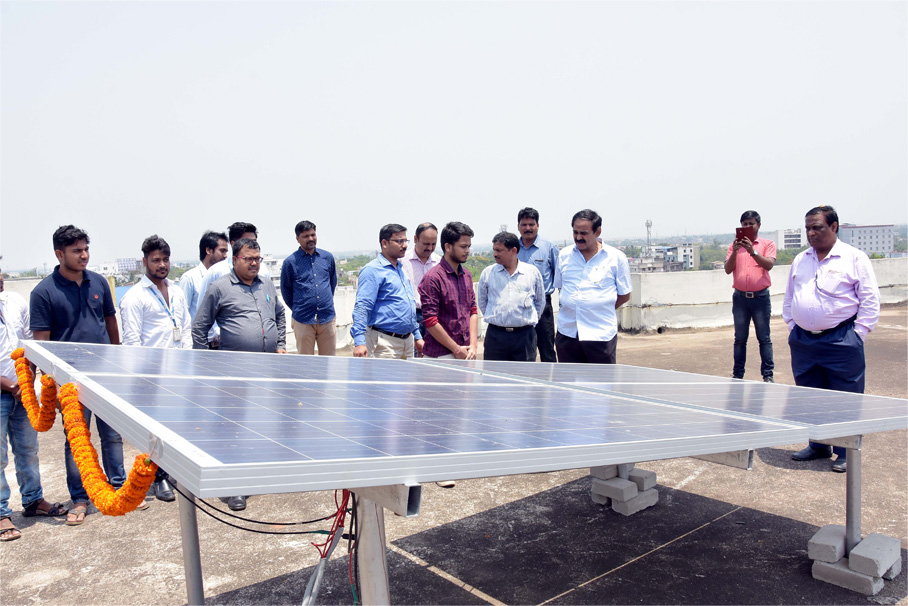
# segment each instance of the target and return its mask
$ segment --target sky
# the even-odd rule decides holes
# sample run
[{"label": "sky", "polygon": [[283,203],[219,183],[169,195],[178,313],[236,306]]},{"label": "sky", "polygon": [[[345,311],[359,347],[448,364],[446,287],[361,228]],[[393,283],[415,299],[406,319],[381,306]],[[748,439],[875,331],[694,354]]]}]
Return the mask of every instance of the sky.
[{"label": "sky", "polygon": [[529,205],[540,212],[540,235],[556,241],[570,238],[570,220],[575,211],[591,207],[603,216],[603,239],[645,237],[645,220],[652,220],[655,237],[731,232],[745,209],[761,212],[764,230],[802,226],[805,211],[819,204],[833,204],[844,223],[908,223],[908,3],[867,1],[591,2],[78,2],[1,1],[0,6],[0,252],[4,270],[55,264],[51,236],[57,226],[73,223],[90,233],[92,264],[140,255],[141,240],[155,232],[170,242],[174,259],[196,259],[201,232],[244,220],[257,225],[264,252],[282,256],[296,249],[293,226],[303,218],[316,223],[320,247],[333,251],[376,250],[380,226],[399,222],[412,230],[421,222],[464,221],[476,232],[474,248],[487,248],[502,224],[515,231],[517,210]]}]

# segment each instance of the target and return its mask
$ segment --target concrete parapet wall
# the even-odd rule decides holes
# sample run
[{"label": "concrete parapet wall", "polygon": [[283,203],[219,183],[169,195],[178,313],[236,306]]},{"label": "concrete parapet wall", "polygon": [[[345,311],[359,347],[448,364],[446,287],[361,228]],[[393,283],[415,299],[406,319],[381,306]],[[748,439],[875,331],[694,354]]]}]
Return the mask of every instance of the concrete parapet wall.
[{"label": "concrete parapet wall", "polygon": [[[713,328],[732,325],[731,299],[732,295],[732,278],[721,270],[632,274],[633,292],[629,301],[618,312],[620,328],[625,331],[653,331],[663,328]],[[885,304],[908,302],[908,258],[871,260],[881,293],[881,302]],[[353,346],[350,332],[356,290],[350,286],[340,286],[335,293],[335,303],[338,347]],[[771,272],[772,285],[770,289],[773,316],[781,315],[785,289],[790,266],[775,266]],[[41,280],[36,278],[6,280],[5,285],[6,290],[19,293],[28,300],[31,291]],[[290,324],[290,309],[285,307],[288,323],[288,350],[296,350]],[[553,296],[557,324],[558,296],[557,289]],[[486,324],[480,320],[480,337],[484,334]]]}]

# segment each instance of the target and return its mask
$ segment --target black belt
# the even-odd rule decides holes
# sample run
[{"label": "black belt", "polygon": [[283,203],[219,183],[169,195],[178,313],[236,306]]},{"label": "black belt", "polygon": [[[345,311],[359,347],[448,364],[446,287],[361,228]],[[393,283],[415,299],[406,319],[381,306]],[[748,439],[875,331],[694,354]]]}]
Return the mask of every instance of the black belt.
[{"label": "black belt", "polygon": [[376,326],[370,326],[369,328],[380,333],[393,337],[400,339],[406,339],[411,336],[412,332],[411,333],[401,334],[385,330]]},{"label": "black belt", "polygon": [[755,296],[768,290],[768,287],[757,291],[742,291],[738,289],[734,289],[736,293],[742,295],[746,298],[754,298]]},{"label": "black belt", "polygon": [[519,327],[505,327],[489,324],[489,328],[493,328],[504,331],[509,332],[516,332],[525,330],[533,327],[531,325],[527,325]]},{"label": "black belt", "polygon": [[852,323],[856,320],[857,314],[833,327],[817,331],[812,331],[805,329],[801,327],[804,332],[812,336],[821,336],[835,331],[842,327]]}]

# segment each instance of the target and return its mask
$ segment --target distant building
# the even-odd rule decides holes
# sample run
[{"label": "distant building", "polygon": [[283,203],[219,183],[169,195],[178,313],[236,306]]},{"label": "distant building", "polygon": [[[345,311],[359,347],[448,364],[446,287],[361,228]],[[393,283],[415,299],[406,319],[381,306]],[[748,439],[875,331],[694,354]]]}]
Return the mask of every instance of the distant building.
[{"label": "distant building", "polygon": [[116,261],[117,268],[116,273],[126,274],[138,270],[141,263],[140,260],[133,258],[121,258]]},{"label": "distant building", "polygon": [[687,243],[676,246],[650,246],[646,247],[644,254],[639,257],[629,259],[630,272],[635,273],[670,272],[698,269],[700,265],[700,244],[694,243]]},{"label": "distant building", "polygon": [[99,265],[98,271],[101,275],[108,276],[114,275],[118,273],[118,264],[113,262],[106,262]]},{"label": "distant building", "polygon": [[777,250],[799,249],[807,245],[805,237],[802,228],[797,228],[793,229],[783,229],[771,231],[761,231],[758,237],[773,241],[776,245]]},{"label": "distant building", "polygon": [[839,226],[838,238],[869,255],[876,254],[882,254],[888,257],[893,252],[894,244],[894,225],[859,225],[844,223]]}]

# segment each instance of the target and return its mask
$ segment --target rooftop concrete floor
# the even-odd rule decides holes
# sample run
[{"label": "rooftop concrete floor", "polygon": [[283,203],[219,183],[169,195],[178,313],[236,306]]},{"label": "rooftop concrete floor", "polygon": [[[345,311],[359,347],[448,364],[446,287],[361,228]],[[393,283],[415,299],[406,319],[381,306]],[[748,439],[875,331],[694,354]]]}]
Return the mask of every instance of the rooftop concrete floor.
[{"label": "rooftop concrete floor", "polygon": [[[845,520],[845,475],[829,472],[829,460],[795,464],[789,454],[803,445],[758,450],[751,473],[690,458],[640,464],[658,474],[659,505],[628,518],[591,503],[585,470],[461,481],[453,490],[424,485],[421,515],[413,519],[386,516],[392,602],[404,604],[907,604],[906,571],[875,596],[867,597],[811,579],[806,542],[819,526]],[[24,536],[0,547],[0,604],[182,604],[186,601],[177,504],[156,502],[147,510],[118,518],[92,513],[81,527],[65,527],[62,519],[22,518],[18,510],[12,517]],[[298,604],[318,556],[305,535],[278,537],[241,532],[200,514],[200,538],[207,603],[215,604]],[[908,466],[905,430],[869,435],[864,441],[863,530],[900,538],[904,562],[908,563]],[[731,373],[732,328],[619,337],[620,363],[725,376]],[[908,307],[887,307],[867,343],[868,393],[905,398],[908,394]],[[275,521],[311,519],[332,511],[333,492],[252,497],[245,514],[253,519]],[[47,499],[67,501],[60,423],[40,437],[42,478]],[[352,604],[344,545],[340,545],[328,567],[319,600],[323,604]],[[785,327],[779,318],[772,321],[777,382],[792,383]],[[750,339],[747,378],[759,378],[759,358],[754,338]],[[14,510],[21,505],[11,462],[8,469]],[[127,460],[138,452],[129,446]]]}]

